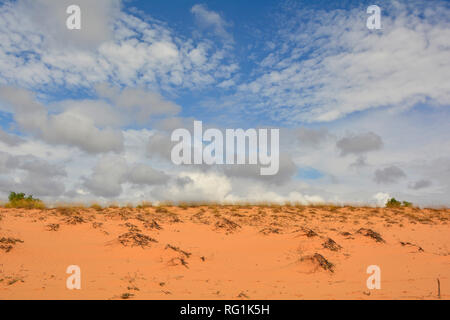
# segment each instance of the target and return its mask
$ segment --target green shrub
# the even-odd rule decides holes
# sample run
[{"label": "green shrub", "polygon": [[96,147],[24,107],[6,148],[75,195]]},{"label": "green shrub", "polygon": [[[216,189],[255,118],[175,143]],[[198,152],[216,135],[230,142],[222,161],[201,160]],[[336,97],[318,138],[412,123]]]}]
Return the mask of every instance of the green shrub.
[{"label": "green shrub", "polygon": [[10,192],[9,198],[8,196],[9,202],[4,206],[7,208],[15,208],[36,209],[45,209],[45,204],[39,199],[35,198],[34,199],[32,195],[27,196],[23,193]]},{"label": "green shrub", "polygon": [[413,206],[411,202],[403,201],[402,202],[402,206],[405,207],[412,207]]},{"label": "green shrub", "polygon": [[392,198],[387,201],[386,206],[388,208],[394,208],[407,207],[411,207],[413,206],[411,202],[403,201],[402,202],[395,199],[396,198]]},{"label": "green shrub", "polygon": [[[23,200],[25,199],[25,193],[22,193],[10,192],[10,194],[8,198],[9,200],[9,202],[13,202]],[[32,196],[27,197],[32,199]]]}]

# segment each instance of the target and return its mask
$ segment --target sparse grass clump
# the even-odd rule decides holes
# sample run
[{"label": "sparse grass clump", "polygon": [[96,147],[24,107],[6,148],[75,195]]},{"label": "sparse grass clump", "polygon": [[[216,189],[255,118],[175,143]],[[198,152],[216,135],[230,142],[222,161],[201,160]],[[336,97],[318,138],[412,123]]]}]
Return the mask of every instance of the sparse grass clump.
[{"label": "sparse grass clump", "polygon": [[25,241],[18,239],[12,238],[8,238],[2,237],[0,240],[0,250],[7,252],[11,251],[16,243],[22,243]]},{"label": "sparse grass clump", "polygon": [[123,234],[118,237],[119,242],[124,246],[140,246],[143,248],[150,246],[150,243],[157,243],[158,241],[144,234],[134,231],[130,231],[130,232]]},{"label": "sparse grass clump", "polygon": [[136,206],[136,208],[140,209],[144,209],[153,207],[153,206],[152,202],[144,201],[142,203]]},{"label": "sparse grass clump", "polygon": [[300,261],[310,261],[323,269],[332,273],[334,272],[334,264],[327,260],[325,257],[318,253],[313,254],[315,255],[306,256],[301,258]]},{"label": "sparse grass clump", "polygon": [[165,207],[159,206],[155,209],[155,212],[160,213],[168,213],[168,211]]},{"label": "sparse grass clump", "polygon": [[35,198],[34,199],[32,195],[27,196],[23,193],[10,192],[10,194],[8,198],[9,202],[5,204],[5,208],[13,208],[34,209],[45,209],[46,207],[44,203],[39,199]]},{"label": "sparse grass clump", "polygon": [[124,293],[121,295],[121,299],[125,299],[123,300],[129,299],[135,296],[134,295],[133,293],[130,293],[126,292],[128,293]]},{"label": "sparse grass clump", "polygon": [[77,210],[73,207],[67,206],[59,206],[55,208],[55,211],[59,213],[61,215],[65,216],[69,216],[73,215],[78,214]]},{"label": "sparse grass clump", "polygon": [[90,208],[95,210],[98,211],[102,211],[103,209],[104,208],[100,205],[96,203],[93,203],[90,207]]},{"label": "sparse grass clump", "polygon": [[65,220],[65,221],[67,224],[74,225],[84,223],[86,222],[82,216],[76,215],[69,215]]},{"label": "sparse grass clump", "polygon": [[332,239],[331,238],[327,238],[327,240],[323,243],[322,244],[323,247],[332,251],[338,251],[343,248]]},{"label": "sparse grass clump", "polygon": [[381,236],[379,233],[374,231],[370,229],[364,228],[360,228],[357,232],[358,234],[362,234],[364,236],[369,237],[373,239],[377,242],[384,243],[386,242]]},{"label": "sparse grass clump", "polygon": [[60,225],[58,224],[48,224],[46,227],[48,231],[58,231],[60,227]]},{"label": "sparse grass clump", "polygon": [[189,205],[185,203],[181,203],[177,206],[180,206],[178,207],[184,210],[187,210],[189,207]]},{"label": "sparse grass clump", "polygon": [[160,202],[159,206],[172,207],[174,207],[175,206],[173,201],[165,200],[167,201],[164,201]]}]

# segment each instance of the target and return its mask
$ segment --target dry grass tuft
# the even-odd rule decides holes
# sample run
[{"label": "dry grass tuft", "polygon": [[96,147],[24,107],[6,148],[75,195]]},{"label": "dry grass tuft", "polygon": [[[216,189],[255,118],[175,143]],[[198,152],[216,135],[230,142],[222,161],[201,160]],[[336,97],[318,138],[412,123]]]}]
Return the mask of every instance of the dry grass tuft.
[{"label": "dry grass tuft", "polygon": [[91,204],[90,208],[95,210],[98,211],[102,211],[103,209],[103,208],[100,204],[94,203],[92,204]]},{"label": "dry grass tuft", "polygon": [[146,229],[151,229],[162,230],[162,227],[158,224],[156,220],[153,219],[151,222],[145,221],[144,220],[143,224]]},{"label": "dry grass tuft", "polygon": [[216,229],[223,229],[227,231],[227,233],[230,233],[235,231],[239,228],[241,228],[242,227],[238,224],[230,220],[225,218],[222,218],[218,221],[217,221],[215,225]]},{"label": "dry grass tuft", "polygon": [[68,216],[65,220],[66,224],[76,225],[77,224],[85,223],[85,221],[83,217],[76,215],[71,215],[73,216]]},{"label": "dry grass tuft", "polygon": [[327,271],[334,272],[334,264],[328,261],[325,257],[318,253],[313,254],[315,255],[302,257],[300,261],[310,261],[317,265],[323,269]]},{"label": "dry grass tuft", "polygon": [[323,247],[332,251],[338,251],[343,248],[332,239],[331,238],[327,238],[327,240],[323,243],[322,244]]},{"label": "dry grass tuft", "polygon": [[376,232],[370,229],[364,228],[360,228],[357,232],[358,234],[362,234],[364,236],[369,237],[375,240],[376,242],[385,243],[385,241],[378,232]]},{"label": "dry grass tuft", "polygon": [[416,247],[419,252],[424,252],[424,249],[421,247],[415,244],[408,242],[404,242],[400,241],[400,244],[403,246],[409,246]]},{"label": "dry grass tuft", "polygon": [[157,243],[158,241],[144,234],[137,232],[136,232],[131,231],[126,233],[119,236],[118,239],[121,244],[125,246],[130,246],[132,247],[137,246],[141,246],[142,248],[149,247],[151,243]]},{"label": "dry grass tuft", "polygon": [[60,227],[60,225],[58,224],[48,224],[47,226],[46,224],[47,231],[58,231]]},{"label": "dry grass tuft", "polygon": [[153,206],[152,202],[145,201],[144,200],[141,204],[136,207],[136,208],[141,209],[152,208]]},{"label": "dry grass tuft", "polygon": [[192,254],[188,252],[183,250],[178,247],[168,244],[167,244],[165,248],[166,249],[170,249],[177,252],[182,254],[183,255],[187,258],[189,258],[191,255]]},{"label": "dry grass tuft", "polygon": [[165,207],[161,206],[158,206],[155,210],[155,212],[160,213],[168,213],[168,211]]},{"label": "dry grass tuft", "polygon": [[0,240],[0,249],[6,252],[7,252],[11,251],[16,243],[23,243],[24,241],[19,239],[13,238],[8,238],[2,237]]},{"label": "dry grass tuft", "polygon": [[301,230],[302,231],[303,231],[308,238],[315,237],[319,235],[314,231],[313,230],[306,227],[302,227]]},{"label": "dry grass tuft", "polygon": [[261,230],[259,232],[265,235],[274,234],[280,234],[282,231],[282,229],[273,227],[266,227],[268,228],[264,228]]}]

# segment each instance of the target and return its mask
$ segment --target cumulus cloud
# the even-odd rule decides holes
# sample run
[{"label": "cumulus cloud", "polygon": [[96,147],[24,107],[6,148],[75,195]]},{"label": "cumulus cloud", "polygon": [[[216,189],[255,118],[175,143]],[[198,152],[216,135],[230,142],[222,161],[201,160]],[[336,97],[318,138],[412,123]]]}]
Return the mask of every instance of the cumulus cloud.
[{"label": "cumulus cloud", "polygon": [[386,184],[395,183],[402,178],[406,178],[406,174],[401,169],[396,166],[391,166],[383,169],[377,169],[375,172],[374,181],[377,183],[382,184]]},{"label": "cumulus cloud", "polygon": [[84,177],[84,181],[83,186],[95,195],[107,198],[116,197],[120,196],[123,191],[123,184],[128,183],[140,186],[162,185],[168,182],[170,178],[170,176],[161,171],[157,170],[146,164],[137,164],[130,166],[124,157],[116,156],[106,156],[101,158],[93,169],[91,175],[88,177]]},{"label": "cumulus cloud", "polygon": [[121,132],[108,128],[99,130],[92,119],[81,117],[68,113],[64,113],[59,115],[51,116],[44,122],[37,127],[38,131],[38,135],[51,144],[65,144],[71,146],[75,146],[87,152],[92,153],[106,152],[110,151],[119,152],[123,150],[123,136]]},{"label": "cumulus cloud", "polygon": [[324,199],[321,195],[303,193],[298,191],[291,191],[291,190],[282,192],[279,190],[275,191],[269,190],[263,186],[256,184],[246,184],[242,190],[233,190],[233,192],[229,194],[226,200],[232,202],[247,201],[257,203],[271,202],[278,203],[284,203],[288,202],[295,203],[299,203],[305,205],[319,203],[325,203]]},{"label": "cumulus cloud", "polygon": [[271,184],[281,185],[291,180],[293,176],[297,173],[298,168],[297,167],[289,155],[285,153],[281,153],[279,160],[279,169],[276,175],[261,175],[260,168],[261,170],[261,165],[253,165],[249,164],[239,165],[227,165],[219,166],[227,177],[250,179]]},{"label": "cumulus cloud", "polygon": [[181,183],[171,184],[165,188],[157,188],[152,191],[153,196],[161,201],[168,200],[172,201],[175,199],[178,201],[215,201],[219,202],[224,201],[232,190],[232,185],[230,179],[220,174],[211,172],[207,173],[201,172],[181,172],[178,177],[185,180]]},{"label": "cumulus cloud", "polygon": [[46,161],[31,155],[12,155],[6,152],[0,152],[0,172],[7,172],[10,170],[19,169],[35,173],[43,174],[41,175],[51,177],[60,176],[65,176],[66,172],[64,168],[60,165],[56,164],[52,164]]},{"label": "cumulus cloud", "polygon": [[337,141],[336,144],[337,148],[339,149],[342,156],[349,154],[354,154],[359,155],[371,151],[378,150],[382,148],[383,144],[381,137],[372,132],[367,132],[369,133],[353,134],[349,135]]},{"label": "cumulus cloud", "polygon": [[156,128],[166,133],[167,133],[171,134],[175,129],[182,128],[191,128],[193,123],[195,119],[191,117],[170,117],[163,119],[155,124]]},{"label": "cumulus cloud", "polygon": [[50,163],[44,160],[31,155],[20,155],[16,156],[5,152],[0,152],[0,192],[6,194],[11,191],[18,191],[39,196],[59,196],[63,194],[65,190],[65,183],[60,179],[67,176],[66,170],[61,165]]},{"label": "cumulus cloud", "polygon": [[38,172],[28,172],[22,177],[14,180],[10,180],[2,183],[2,191],[7,192],[15,190],[19,190],[22,192],[40,197],[57,197],[62,195],[65,191],[65,186],[64,182],[56,178],[47,176],[42,174]]},{"label": "cumulus cloud", "polygon": [[85,179],[84,186],[95,195],[105,197],[118,197],[122,192],[122,184],[127,180],[128,166],[125,158],[109,156],[101,159],[93,169],[91,176]]},{"label": "cumulus cloud", "polygon": [[172,148],[175,144],[175,142],[172,142],[170,138],[167,134],[157,132],[150,136],[146,147],[147,149],[147,153],[150,158],[158,157],[164,160],[171,160],[171,152]]},{"label": "cumulus cloud", "polygon": [[118,128],[131,123],[132,119],[129,114],[120,112],[115,106],[103,100],[95,99],[88,99],[70,100],[66,100],[58,101],[47,106],[48,110],[53,113],[59,112],[73,115],[74,117],[87,118],[93,120],[97,128],[107,128],[105,127]]},{"label": "cumulus cloud", "polygon": [[[295,191],[280,192],[279,190],[275,191],[268,191],[266,186],[251,180],[232,181],[232,177],[225,176],[222,172],[216,171],[209,171],[205,172],[195,171],[186,171],[179,174],[179,179],[186,179],[183,184],[174,183],[170,184],[165,188],[159,188],[153,189],[151,193],[153,197],[161,201],[167,200],[176,201],[198,201],[237,202],[247,201],[256,202],[277,202],[282,203],[287,202],[307,204],[325,202],[321,196],[305,194]],[[241,188],[238,187],[234,184],[238,184]]]},{"label": "cumulus cloud", "polygon": [[166,183],[169,179],[168,175],[161,171],[156,170],[151,167],[147,165],[142,164],[138,164],[131,168],[129,174],[128,181],[134,184],[141,185],[155,185],[162,184]]},{"label": "cumulus cloud", "polygon": [[14,112],[14,119],[22,130],[38,137],[51,144],[61,144],[78,147],[86,152],[93,153],[112,151],[119,152],[123,149],[123,136],[121,132],[108,127],[101,129],[97,128],[93,119],[85,114],[68,110],[58,114],[49,114],[47,109],[43,105],[36,101],[32,93],[26,90],[9,87],[2,87],[0,90],[0,101],[5,101]]},{"label": "cumulus cloud", "polygon": [[114,88],[103,83],[96,86],[97,92],[101,98],[106,98],[114,105],[122,109],[127,117],[131,116],[134,121],[141,124],[147,123],[150,119],[151,116],[158,116],[162,115],[169,116],[173,116],[181,111],[181,107],[174,103],[163,98],[159,93],[137,88],[126,88],[120,91],[118,88]]},{"label": "cumulus cloud", "polygon": [[2,142],[7,145],[12,147],[15,146],[16,146],[24,142],[24,140],[18,136],[10,134],[4,131],[0,128],[0,142]]}]

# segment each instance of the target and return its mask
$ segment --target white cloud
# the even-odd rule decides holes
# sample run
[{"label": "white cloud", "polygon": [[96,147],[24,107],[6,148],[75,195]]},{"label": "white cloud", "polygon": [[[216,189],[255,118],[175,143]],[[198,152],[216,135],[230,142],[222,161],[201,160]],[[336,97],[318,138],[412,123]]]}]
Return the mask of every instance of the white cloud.
[{"label": "white cloud", "polygon": [[[112,39],[114,31],[112,27],[115,19],[119,17],[121,4],[121,0],[78,0],[75,2],[71,0],[19,0],[16,5],[12,5],[12,10],[17,9],[20,13],[22,23],[25,17],[29,19],[31,24],[38,26],[41,31],[48,36],[45,39],[45,45],[57,48],[68,47],[96,48],[101,43]],[[81,30],[73,31],[66,28],[66,21],[69,16],[66,12],[66,8],[74,4],[78,5],[81,10]]]},{"label": "white cloud", "polygon": [[19,136],[10,134],[4,131],[0,128],[0,142],[1,142],[11,147],[16,146],[24,142],[25,141],[21,138]]},{"label": "white cloud", "polygon": [[123,191],[123,185],[127,183],[138,186],[142,188],[146,186],[163,185],[169,182],[170,176],[162,171],[155,169],[149,165],[141,163],[130,165],[123,156],[117,156],[110,155],[101,157],[98,161],[89,177],[83,177],[83,186],[89,190],[94,195],[106,198],[117,197],[121,196]]},{"label": "white cloud", "polygon": [[125,159],[121,157],[107,156],[99,160],[99,161],[94,168],[91,176],[85,179],[84,186],[95,195],[103,197],[118,197],[122,192],[122,184],[127,180],[128,166]]},{"label": "white cloud", "polygon": [[390,15],[383,15],[383,29],[372,31],[367,29],[365,24],[366,18],[364,10],[316,12],[303,9],[293,18],[287,18],[287,27],[276,34],[278,45],[276,51],[268,54],[269,63],[265,63],[255,72],[256,76],[253,80],[240,84],[238,93],[233,98],[236,104],[256,112],[268,111],[272,119],[292,124],[300,122],[326,122],[341,118],[354,112],[383,107],[407,108],[421,102],[437,106],[450,104],[450,83],[447,78],[450,73],[450,47],[444,39],[450,38],[450,22],[442,17],[450,15],[450,9],[441,3],[436,3],[431,7],[415,2],[408,4],[395,3],[382,9]]},{"label": "white cloud", "polygon": [[14,119],[19,126],[24,132],[29,133],[51,144],[63,144],[78,147],[84,151],[92,153],[112,151],[119,152],[123,149],[123,137],[121,132],[108,127],[101,129],[97,128],[93,119],[88,115],[78,112],[71,112],[70,109],[58,114],[49,114],[47,109],[40,103],[36,101],[32,93],[26,90],[9,87],[0,88],[0,100],[7,104],[6,108],[11,108],[14,112]]},{"label": "white cloud", "polygon": [[66,170],[59,164],[52,163],[37,157],[30,155],[14,155],[4,152],[0,152],[0,193],[7,194],[11,191],[18,191],[39,196],[49,196],[56,197],[62,195],[65,190],[65,185],[62,179],[67,176]]},{"label": "white cloud", "polygon": [[173,87],[198,88],[226,80],[229,76],[230,66],[237,67],[228,55],[228,49],[203,39],[195,40],[177,37],[164,24],[121,11],[120,0],[78,1],[82,11],[82,30],[68,31],[65,25],[65,5],[71,1],[60,1],[42,0],[36,1],[22,0],[17,2],[8,1],[0,5],[0,84],[17,85],[27,88],[57,87],[62,86],[73,88],[89,88],[98,83],[109,81],[115,84],[173,90]]},{"label": "white cloud", "polygon": [[222,175],[213,173],[191,172],[181,172],[178,176],[181,178],[188,178],[187,183],[181,184],[173,184],[164,189],[159,188],[154,190],[152,194],[155,198],[160,200],[185,201],[224,201],[232,190],[232,185],[228,178]]},{"label": "white cloud", "polygon": [[[160,94],[142,89],[128,88],[121,90],[101,84],[96,88],[99,95],[98,99],[64,100],[51,103],[46,106],[38,101],[34,94],[27,90],[10,87],[0,87],[0,110],[11,112],[16,123],[24,133],[30,134],[51,144],[74,146],[89,153],[114,152],[121,152],[123,148],[123,135],[120,128],[130,125],[145,125],[152,121],[154,117],[163,117],[175,115],[181,110],[180,106],[163,98]],[[11,144],[20,143],[21,138],[0,131],[0,141]]]},{"label": "white cloud", "polygon": [[223,18],[217,13],[213,11],[208,9],[205,5],[200,4],[196,4],[191,8],[191,12],[195,17],[197,22],[201,28],[206,29],[212,29],[216,34],[229,40],[233,40],[231,36],[226,30],[227,24]]},{"label": "white cloud", "polygon": [[107,86],[104,84],[100,84],[96,87],[100,97],[109,99],[113,105],[117,106],[123,109],[122,111],[127,117],[131,116],[133,121],[142,124],[147,123],[150,119],[150,117],[160,115],[175,115],[181,111],[181,107],[174,103],[165,99],[158,93],[142,89],[132,88],[126,88],[121,91]]},{"label": "white cloud", "polygon": [[373,196],[373,200],[374,198],[376,202],[376,205],[381,207],[384,206],[385,206],[386,202],[391,198],[389,194],[387,193],[379,192]]},{"label": "white cloud", "polygon": [[139,185],[155,185],[167,183],[169,179],[168,175],[161,171],[156,170],[151,167],[147,165],[142,164],[138,164],[130,169],[128,181],[132,183]]}]

